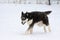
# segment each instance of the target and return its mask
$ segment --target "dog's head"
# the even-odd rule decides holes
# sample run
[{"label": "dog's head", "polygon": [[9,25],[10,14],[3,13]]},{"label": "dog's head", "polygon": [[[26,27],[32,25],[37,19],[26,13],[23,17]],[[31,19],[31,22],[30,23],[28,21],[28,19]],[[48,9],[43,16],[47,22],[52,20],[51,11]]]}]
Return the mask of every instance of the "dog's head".
[{"label": "dog's head", "polygon": [[21,17],[22,22],[20,22],[24,25],[28,20],[28,13],[27,12],[25,13],[22,12]]}]

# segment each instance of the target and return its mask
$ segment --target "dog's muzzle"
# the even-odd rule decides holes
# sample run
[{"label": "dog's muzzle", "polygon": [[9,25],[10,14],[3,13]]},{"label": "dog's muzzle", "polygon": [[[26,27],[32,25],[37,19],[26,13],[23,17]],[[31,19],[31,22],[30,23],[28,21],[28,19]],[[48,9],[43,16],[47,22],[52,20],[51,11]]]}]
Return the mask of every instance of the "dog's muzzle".
[{"label": "dog's muzzle", "polygon": [[22,20],[21,24],[22,22],[23,26],[28,20],[27,18],[26,20]]}]

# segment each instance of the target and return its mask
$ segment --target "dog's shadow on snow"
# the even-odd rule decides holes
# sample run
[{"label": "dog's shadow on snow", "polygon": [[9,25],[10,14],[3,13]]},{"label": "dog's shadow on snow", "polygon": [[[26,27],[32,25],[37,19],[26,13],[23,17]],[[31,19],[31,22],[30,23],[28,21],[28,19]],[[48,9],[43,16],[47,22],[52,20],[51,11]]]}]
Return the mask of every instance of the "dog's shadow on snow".
[{"label": "dog's shadow on snow", "polygon": [[49,32],[33,32],[32,35],[45,35],[49,34]]},{"label": "dog's shadow on snow", "polygon": [[51,32],[32,32],[34,33],[30,34],[21,33],[21,35],[46,35],[50,33]]},{"label": "dog's shadow on snow", "polygon": [[43,35],[48,33],[46,32],[35,32],[31,34],[36,35],[41,35],[39,34]]}]

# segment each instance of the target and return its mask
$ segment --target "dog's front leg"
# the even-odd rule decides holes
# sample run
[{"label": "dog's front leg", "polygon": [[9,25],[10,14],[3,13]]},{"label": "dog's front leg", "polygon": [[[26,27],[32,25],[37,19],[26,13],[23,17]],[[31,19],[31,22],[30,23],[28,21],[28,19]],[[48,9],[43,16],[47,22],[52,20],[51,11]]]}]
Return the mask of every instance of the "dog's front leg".
[{"label": "dog's front leg", "polygon": [[32,23],[31,25],[30,23],[28,30],[24,33],[27,34],[32,34],[33,30],[33,27],[34,23]]},{"label": "dog's front leg", "polygon": [[32,34],[33,28],[31,28],[24,33],[26,34]]}]

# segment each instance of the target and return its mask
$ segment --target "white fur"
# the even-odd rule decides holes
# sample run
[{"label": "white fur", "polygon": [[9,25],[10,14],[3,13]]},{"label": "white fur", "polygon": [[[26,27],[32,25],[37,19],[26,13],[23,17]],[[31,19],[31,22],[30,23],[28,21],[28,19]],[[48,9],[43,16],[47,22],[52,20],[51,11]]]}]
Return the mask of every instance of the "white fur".
[{"label": "white fur", "polygon": [[[34,23],[39,26],[44,26],[43,22],[42,21],[38,21],[40,22]],[[27,21],[28,26],[29,25],[33,22],[32,18],[31,20]]]},{"label": "white fur", "polygon": [[43,26],[44,25],[42,21],[40,21],[36,23],[38,26]]},{"label": "white fur", "polygon": [[28,21],[27,24],[29,25],[34,21],[32,19]]}]

